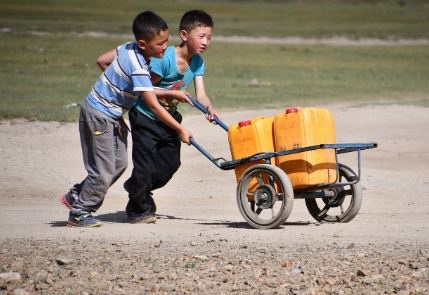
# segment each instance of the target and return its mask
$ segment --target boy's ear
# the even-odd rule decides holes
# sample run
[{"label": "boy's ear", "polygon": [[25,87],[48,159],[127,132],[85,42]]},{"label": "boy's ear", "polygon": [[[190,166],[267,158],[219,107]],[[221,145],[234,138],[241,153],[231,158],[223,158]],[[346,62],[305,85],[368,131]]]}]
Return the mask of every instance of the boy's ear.
[{"label": "boy's ear", "polygon": [[146,41],[145,41],[141,39],[137,41],[138,46],[140,49],[145,50],[146,45]]},{"label": "boy's ear", "polygon": [[188,33],[186,30],[180,30],[179,35],[182,41],[185,42],[187,41]]}]

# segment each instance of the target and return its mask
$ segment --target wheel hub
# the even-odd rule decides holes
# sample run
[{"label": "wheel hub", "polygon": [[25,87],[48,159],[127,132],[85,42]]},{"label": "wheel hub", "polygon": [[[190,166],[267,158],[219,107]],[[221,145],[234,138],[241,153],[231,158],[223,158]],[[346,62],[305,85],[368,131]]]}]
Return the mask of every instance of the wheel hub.
[{"label": "wheel hub", "polygon": [[260,185],[255,191],[255,202],[257,206],[258,207],[262,209],[268,209],[272,207],[274,199],[275,193],[274,189],[270,186],[263,184],[265,185]]},{"label": "wheel hub", "polygon": [[342,205],[344,201],[345,197],[345,195],[342,188],[338,187],[336,188],[334,188],[330,190],[334,192],[334,197],[327,198],[323,198],[324,203],[330,207],[332,208],[334,207],[338,207]]}]

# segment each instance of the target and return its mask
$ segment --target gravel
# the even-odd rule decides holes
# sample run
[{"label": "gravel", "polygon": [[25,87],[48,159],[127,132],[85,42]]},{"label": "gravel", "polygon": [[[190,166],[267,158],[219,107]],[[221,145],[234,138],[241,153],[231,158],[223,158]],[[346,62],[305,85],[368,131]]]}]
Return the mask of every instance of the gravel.
[{"label": "gravel", "polygon": [[162,241],[144,243],[108,242],[104,240],[62,240],[58,241],[17,239],[1,241],[0,294],[429,294],[429,256],[428,245],[406,244],[399,243],[382,245],[349,243],[345,244],[334,243],[327,245],[292,244],[285,246],[268,247],[265,245],[232,243],[225,239],[212,240],[195,240],[185,244],[166,243]]}]

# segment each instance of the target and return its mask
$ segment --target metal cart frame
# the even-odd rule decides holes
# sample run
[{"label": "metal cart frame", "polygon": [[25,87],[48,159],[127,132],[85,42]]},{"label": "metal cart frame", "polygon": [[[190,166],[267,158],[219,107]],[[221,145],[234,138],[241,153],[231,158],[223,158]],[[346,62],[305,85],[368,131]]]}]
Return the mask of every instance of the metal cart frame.
[{"label": "metal cart frame", "polygon": [[[223,158],[215,158],[191,137],[190,143],[217,167],[223,170],[231,170],[241,165],[253,162],[254,164],[244,171],[238,182],[237,191],[237,204],[242,215],[249,225],[255,228],[262,229],[276,228],[284,224],[292,210],[294,199],[305,199],[306,205],[309,212],[318,222],[349,222],[358,214],[362,201],[362,189],[360,184],[361,174],[361,151],[378,147],[376,143],[353,143],[331,144],[321,144],[288,150],[259,153],[236,160],[227,160]],[[285,171],[276,166],[271,164],[271,159],[280,156],[312,151],[320,149],[330,149],[335,150],[336,167],[337,177],[332,183],[328,183],[296,189],[293,188]],[[349,166],[339,163],[338,155],[357,151],[357,174]],[[205,114],[209,112],[199,102],[191,98],[192,103]],[[214,118],[215,123],[228,132],[228,126],[217,118]]]}]

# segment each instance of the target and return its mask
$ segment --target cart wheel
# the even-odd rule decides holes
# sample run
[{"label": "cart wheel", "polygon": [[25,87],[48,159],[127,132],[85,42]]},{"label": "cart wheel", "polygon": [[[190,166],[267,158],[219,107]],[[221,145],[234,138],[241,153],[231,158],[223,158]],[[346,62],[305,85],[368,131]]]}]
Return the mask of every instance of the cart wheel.
[{"label": "cart wheel", "polygon": [[267,229],[276,228],[283,224],[290,215],[293,205],[294,198],[293,193],[293,189],[289,179],[283,170],[275,166],[266,164],[259,164],[250,167],[243,173],[237,188],[237,201],[240,212],[244,218],[252,227],[260,229]]},{"label": "cart wheel", "polygon": [[[304,199],[309,212],[317,221],[334,222],[349,222],[357,215],[360,209],[362,201],[362,191],[360,183],[327,189],[335,193],[335,197],[324,198],[320,199],[312,198]],[[355,174],[349,167],[339,163],[339,182],[350,182],[356,178]]]}]

